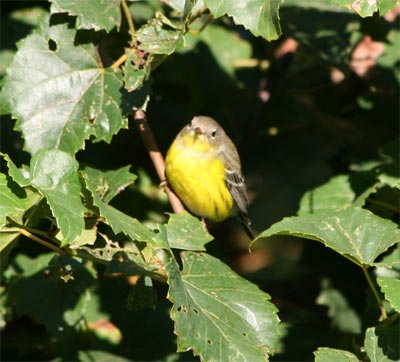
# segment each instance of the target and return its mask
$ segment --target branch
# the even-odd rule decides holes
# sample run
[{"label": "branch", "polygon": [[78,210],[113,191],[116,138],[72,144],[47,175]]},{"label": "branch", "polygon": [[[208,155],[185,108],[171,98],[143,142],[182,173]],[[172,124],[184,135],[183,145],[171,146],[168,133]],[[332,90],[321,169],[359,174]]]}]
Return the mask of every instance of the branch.
[{"label": "branch", "polygon": [[177,196],[173,192],[168,185],[165,178],[165,163],[162,155],[159,149],[156,141],[153,134],[147,121],[145,111],[135,108],[133,110],[134,119],[144,143],[152,161],[162,185],[169,199],[171,205],[175,213],[179,213],[185,210],[181,202]]}]

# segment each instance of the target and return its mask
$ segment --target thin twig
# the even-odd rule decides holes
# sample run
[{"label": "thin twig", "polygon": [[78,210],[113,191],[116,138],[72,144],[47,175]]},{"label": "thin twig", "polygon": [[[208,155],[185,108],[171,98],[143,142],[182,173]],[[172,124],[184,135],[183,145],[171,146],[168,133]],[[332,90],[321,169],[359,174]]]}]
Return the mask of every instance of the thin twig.
[{"label": "thin twig", "polygon": [[165,176],[165,164],[164,159],[159,149],[156,141],[153,134],[147,121],[145,111],[135,108],[133,110],[134,115],[134,119],[139,131],[143,141],[149,153],[151,159],[155,168],[162,185],[168,197],[172,207],[175,213],[179,213],[185,210],[180,200],[172,191],[169,187],[166,181]]},{"label": "thin twig", "polygon": [[128,6],[127,5],[125,0],[123,0],[122,3],[121,3],[124,14],[128,23],[129,29],[130,34],[131,38],[132,45],[136,45],[135,30],[133,19]]},{"label": "thin twig", "polygon": [[200,28],[201,29],[195,30],[188,29],[188,33],[194,35],[201,33],[205,28],[211,21],[213,19],[213,15],[211,14],[209,14]]},{"label": "thin twig", "polygon": [[127,59],[127,54],[125,53],[111,65],[111,68],[115,70],[119,68],[120,65],[124,63]]},{"label": "thin twig", "polygon": [[20,230],[19,228],[19,233],[27,237],[32,240],[33,240],[51,249],[64,256],[68,255],[67,254],[65,251],[50,243],[44,240],[33,234],[29,231],[21,228]]},{"label": "thin twig", "polygon": [[384,321],[387,317],[387,314],[385,309],[384,307],[378,291],[375,284],[372,279],[368,271],[368,267],[364,265],[363,264],[362,268],[365,276],[370,287],[371,288],[376,300],[381,312],[382,318]]}]

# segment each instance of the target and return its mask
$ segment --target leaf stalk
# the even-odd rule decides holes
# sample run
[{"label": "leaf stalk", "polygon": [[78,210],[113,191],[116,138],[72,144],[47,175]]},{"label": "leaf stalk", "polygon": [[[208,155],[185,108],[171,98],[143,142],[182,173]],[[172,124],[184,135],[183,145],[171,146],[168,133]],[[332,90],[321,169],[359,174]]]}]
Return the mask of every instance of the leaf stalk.
[{"label": "leaf stalk", "polygon": [[128,6],[127,5],[125,0],[123,0],[122,3],[121,3],[124,14],[128,23],[129,29],[129,31],[131,38],[132,45],[136,45],[135,30],[135,28],[132,16]]},{"label": "leaf stalk", "polygon": [[362,269],[369,285],[374,295],[381,312],[381,315],[383,320],[387,319],[387,314],[382,302],[382,300],[380,296],[377,288],[376,285],[372,279],[368,270],[368,266],[364,265],[363,264]]}]

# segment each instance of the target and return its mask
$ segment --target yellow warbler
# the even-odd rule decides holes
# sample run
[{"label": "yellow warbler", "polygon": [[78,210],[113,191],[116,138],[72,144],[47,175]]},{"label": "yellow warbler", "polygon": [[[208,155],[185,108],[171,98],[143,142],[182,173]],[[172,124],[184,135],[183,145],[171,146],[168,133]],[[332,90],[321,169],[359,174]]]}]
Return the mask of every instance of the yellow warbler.
[{"label": "yellow warbler", "polygon": [[169,149],[166,156],[166,177],[169,184],[181,200],[194,214],[216,222],[224,220],[237,212],[247,234],[253,240],[253,234],[250,228],[250,221],[247,214],[248,203],[244,178],[242,173],[240,160],[235,146],[219,124],[212,118],[204,116],[197,116],[179,132]]}]

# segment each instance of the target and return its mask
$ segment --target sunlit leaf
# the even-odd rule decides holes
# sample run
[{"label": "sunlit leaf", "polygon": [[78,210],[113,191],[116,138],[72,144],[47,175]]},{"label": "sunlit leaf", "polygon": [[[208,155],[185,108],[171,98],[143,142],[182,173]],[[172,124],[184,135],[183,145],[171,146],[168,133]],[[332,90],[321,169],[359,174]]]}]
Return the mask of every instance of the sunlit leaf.
[{"label": "sunlit leaf", "polygon": [[177,29],[172,26],[165,17],[160,14],[157,17],[152,19],[138,30],[135,35],[140,43],[140,49],[141,49],[152,54],[164,54],[169,55],[184,45],[183,33],[181,29]]},{"label": "sunlit leaf", "polygon": [[400,338],[400,329],[398,323],[394,322],[389,325],[381,325],[372,328],[368,328],[366,331],[364,343],[364,347],[371,362],[395,362],[399,361],[400,355],[400,346],[399,342]]},{"label": "sunlit leaf", "polygon": [[323,211],[314,214],[295,217],[291,217],[285,218],[260,234],[257,239],[274,235],[291,235],[319,241],[341,254],[346,255],[359,265],[372,265],[376,258],[390,247],[400,241],[400,231],[395,223],[379,217],[364,209],[350,207],[343,210],[335,211]]},{"label": "sunlit leaf", "polygon": [[129,172],[130,166],[126,166],[119,169],[115,170],[102,171],[94,168],[88,167],[85,168],[85,174],[90,176],[92,180],[96,180],[96,193],[101,199],[104,203],[108,203],[117,195],[130,185],[136,180],[137,176]]},{"label": "sunlit leaf", "polygon": [[[94,45],[90,43],[76,45],[76,32],[65,23],[49,26],[47,20],[39,31],[33,33],[19,43],[16,55],[8,70],[3,92],[10,94],[9,101],[13,115],[17,120],[16,128],[22,132],[25,140],[25,149],[32,153],[43,148],[57,148],[73,153],[82,148],[86,139],[93,135],[97,141],[103,140],[109,142],[114,134],[127,126],[127,119],[122,113],[122,75],[110,69],[104,69]],[[29,72],[25,70],[29,63]]]},{"label": "sunlit leaf", "polygon": [[103,191],[103,182],[99,178],[99,173],[97,170],[90,168],[86,168],[82,173],[86,183],[87,188],[91,191],[93,198],[94,205],[98,207],[101,216],[105,218],[107,222],[116,234],[121,232],[128,236],[133,240],[149,242],[153,244],[153,246],[163,247],[167,247],[167,243],[163,240],[155,233],[140,223],[137,219],[133,218],[126,214],[125,214],[111,206],[106,204],[102,199],[104,196]]},{"label": "sunlit leaf", "polygon": [[169,291],[168,296],[174,305],[171,312],[171,317],[175,322],[175,332],[178,337],[178,351],[193,350],[196,355],[200,355],[202,360],[209,361],[231,360],[238,361],[268,361],[268,355],[273,354],[278,337],[278,323],[277,310],[273,304],[269,302],[270,296],[251,283],[241,278],[222,262],[208,254],[189,252],[181,252],[183,269],[180,273],[175,261],[171,261],[166,267],[169,274]]},{"label": "sunlit leaf", "polygon": [[6,218],[22,211],[26,210],[29,204],[27,197],[26,191],[23,189],[9,177],[1,173],[0,174],[0,197],[1,201],[0,206],[0,226],[6,225]]},{"label": "sunlit leaf", "polygon": [[251,31],[256,36],[261,36],[268,40],[272,40],[276,39],[281,35],[281,31],[279,21],[279,7],[283,2],[283,0],[245,0],[241,1],[231,0],[205,0],[206,5],[208,6],[215,18],[225,15],[228,15],[232,17],[237,25],[241,24],[247,29]]},{"label": "sunlit leaf", "polygon": [[333,2],[339,4],[337,5],[343,6],[358,13],[359,15],[363,17],[372,16],[375,11],[377,11],[377,4],[378,0],[333,0]]},{"label": "sunlit leaf", "polygon": [[73,0],[49,0],[52,2],[51,13],[61,13],[66,12],[70,15],[77,15],[77,28],[100,30],[103,29],[108,32],[115,27],[119,28],[121,21],[120,0],[96,0],[98,1],[86,0],[75,1]]},{"label": "sunlit leaf", "polygon": [[166,228],[169,246],[172,248],[188,250],[193,250],[204,251],[205,249],[204,245],[212,240],[213,238],[206,230],[203,224],[195,217],[186,212],[178,214],[171,214],[168,222]]},{"label": "sunlit leaf", "polygon": [[330,348],[318,348],[318,350],[314,352],[315,358],[314,362],[359,362],[359,360],[356,355],[350,352],[342,350]]},{"label": "sunlit leaf", "polygon": [[63,236],[63,242],[69,243],[82,233],[84,226],[83,214],[85,210],[80,197],[81,189],[78,173],[78,162],[67,153],[56,149],[51,150],[41,150],[34,154],[31,161],[31,183],[46,199],[57,222],[57,224]]},{"label": "sunlit leaf", "polygon": [[385,299],[389,301],[391,306],[398,312],[400,313],[400,279],[393,278],[391,277],[379,277],[378,276],[377,281],[383,292],[385,296]]}]

